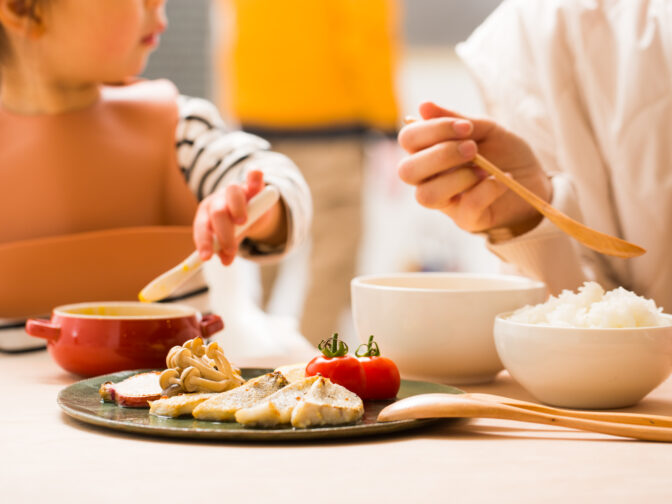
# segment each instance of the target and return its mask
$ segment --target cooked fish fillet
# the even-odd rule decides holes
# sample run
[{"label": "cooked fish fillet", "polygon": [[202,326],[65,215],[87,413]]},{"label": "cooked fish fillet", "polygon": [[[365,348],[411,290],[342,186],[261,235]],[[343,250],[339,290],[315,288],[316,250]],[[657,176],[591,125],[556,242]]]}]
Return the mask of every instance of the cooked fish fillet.
[{"label": "cooked fish fillet", "polygon": [[234,421],[236,411],[250,407],[276,392],[288,384],[286,379],[280,372],[273,372],[255,378],[248,381],[241,386],[226,392],[219,393],[198,405],[193,411],[193,416],[200,420],[223,421]]},{"label": "cooked fish fillet", "polygon": [[182,394],[170,397],[163,398],[149,402],[150,408],[150,414],[161,416],[174,417],[191,414],[198,405],[216,395],[216,393],[194,393],[192,394]]},{"label": "cooked fish fillet", "polygon": [[282,424],[286,424],[290,423],[292,411],[297,404],[309,392],[312,385],[318,380],[324,380],[324,378],[317,376],[312,376],[291,384],[281,389],[265,399],[251,407],[240,409],[235,414],[236,421],[246,426],[263,427],[270,427]]},{"label": "cooked fish fillet", "polygon": [[364,407],[361,398],[344,387],[323,378],[314,382],[306,396],[294,407],[291,416],[291,425],[296,428],[305,428],[326,425],[339,425],[353,423],[360,419],[364,413]]},{"label": "cooked fish fillet", "polygon": [[282,373],[290,384],[304,379],[306,377],[305,370],[307,365],[307,362],[299,363],[280,366],[274,370]]}]

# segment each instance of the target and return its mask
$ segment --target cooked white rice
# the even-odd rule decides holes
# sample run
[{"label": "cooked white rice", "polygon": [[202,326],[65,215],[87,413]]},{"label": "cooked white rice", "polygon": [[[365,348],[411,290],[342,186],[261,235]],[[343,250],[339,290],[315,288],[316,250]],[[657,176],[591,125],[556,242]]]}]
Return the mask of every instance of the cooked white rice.
[{"label": "cooked white rice", "polygon": [[621,287],[607,292],[596,282],[587,282],[575,293],[568,290],[563,291],[558,297],[551,296],[547,302],[533,306],[526,306],[513,313],[509,319],[516,322],[563,327],[594,328],[622,328],[664,326],[672,324],[669,320],[662,316],[662,308],[656,307],[654,301],[637,295]]}]

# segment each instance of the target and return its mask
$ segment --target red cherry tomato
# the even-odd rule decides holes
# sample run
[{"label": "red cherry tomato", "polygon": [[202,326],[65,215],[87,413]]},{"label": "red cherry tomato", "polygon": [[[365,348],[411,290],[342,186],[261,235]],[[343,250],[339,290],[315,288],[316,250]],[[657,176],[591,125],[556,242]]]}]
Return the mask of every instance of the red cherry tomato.
[{"label": "red cherry tomato", "polygon": [[342,341],[338,341],[338,335],[334,334],[332,339],[322,341],[318,347],[323,353],[310,361],[306,367],[306,376],[312,376],[319,374],[344,387],[361,397],[364,391],[366,378],[364,370],[361,363],[356,357],[347,354],[348,348],[346,343]]},{"label": "red cherry tomato", "polygon": [[[365,389],[361,398],[371,400],[388,399],[396,397],[400,387],[400,374],[396,365],[391,359],[380,356],[380,352],[377,343],[373,341],[373,334],[369,339],[368,343],[361,345],[356,354],[365,372]],[[365,347],[365,351],[360,352],[361,347]]]}]

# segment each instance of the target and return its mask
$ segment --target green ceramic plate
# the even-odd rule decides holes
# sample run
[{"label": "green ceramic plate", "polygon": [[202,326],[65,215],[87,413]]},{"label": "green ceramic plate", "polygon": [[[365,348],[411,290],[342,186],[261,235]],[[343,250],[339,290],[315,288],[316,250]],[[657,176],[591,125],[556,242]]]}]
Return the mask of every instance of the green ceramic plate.
[{"label": "green ceramic plate", "polygon": [[[114,430],[159,436],[189,438],[204,438],[230,440],[253,440],[266,441],[335,438],[376,435],[400,431],[420,427],[436,421],[436,419],[408,420],[381,423],[376,420],[379,412],[393,401],[365,401],[365,415],[359,423],[350,425],[301,429],[295,429],[290,427],[277,429],[256,429],[246,428],[236,423],[225,423],[200,421],[190,417],[176,418],[166,418],[149,415],[148,409],[125,408],[101,401],[98,391],[101,384],[107,381],[118,382],[141,371],[123,371],[80,381],[67,387],[59,392],[57,402],[66,414],[81,421]],[[398,398],[427,393],[445,393],[458,394],[464,392],[451,386],[419,381],[402,380]],[[242,370],[243,377],[247,379],[263,374],[272,370],[247,368]]]}]

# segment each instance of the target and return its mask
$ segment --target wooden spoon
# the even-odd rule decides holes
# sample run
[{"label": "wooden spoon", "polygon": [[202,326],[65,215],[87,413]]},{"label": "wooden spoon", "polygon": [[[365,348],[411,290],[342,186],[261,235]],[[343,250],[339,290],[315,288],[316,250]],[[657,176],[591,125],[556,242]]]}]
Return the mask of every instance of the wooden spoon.
[{"label": "wooden spoon", "polygon": [[378,422],[386,422],[400,420],[428,418],[489,418],[504,419],[532,423],[551,425],[618,436],[653,441],[672,442],[672,428],[667,427],[614,422],[571,417],[539,412],[507,405],[492,401],[474,399],[466,394],[422,394],[403,399],[384,408],[378,415]]},{"label": "wooden spoon", "polygon": [[662,427],[672,427],[672,417],[668,417],[659,415],[645,415],[633,413],[622,413],[607,411],[576,410],[556,408],[544,405],[491,394],[477,393],[467,393],[466,396],[472,399],[488,401],[533,411],[567,417],[579,418],[610,422]]},{"label": "wooden spoon", "polygon": [[575,220],[558,210],[516,181],[508,176],[491,162],[478,153],[472,162],[492,175],[497,180],[512,190],[563,231],[588,247],[603,254],[624,258],[636,257],[644,254],[646,250],[634,244],[616,237],[594,230]]},{"label": "wooden spoon", "polygon": [[[555,208],[509,176],[488,160],[477,153],[472,162],[490,174],[497,180],[506,186],[527,202],[564,232],[590,248],[603,254],[624,258],[636,257],[644,254],[646,250],[634,244],[613,236],[594,230],[575,220]],[[418,120],[408,116],[404,123],[409,124]]]}]

